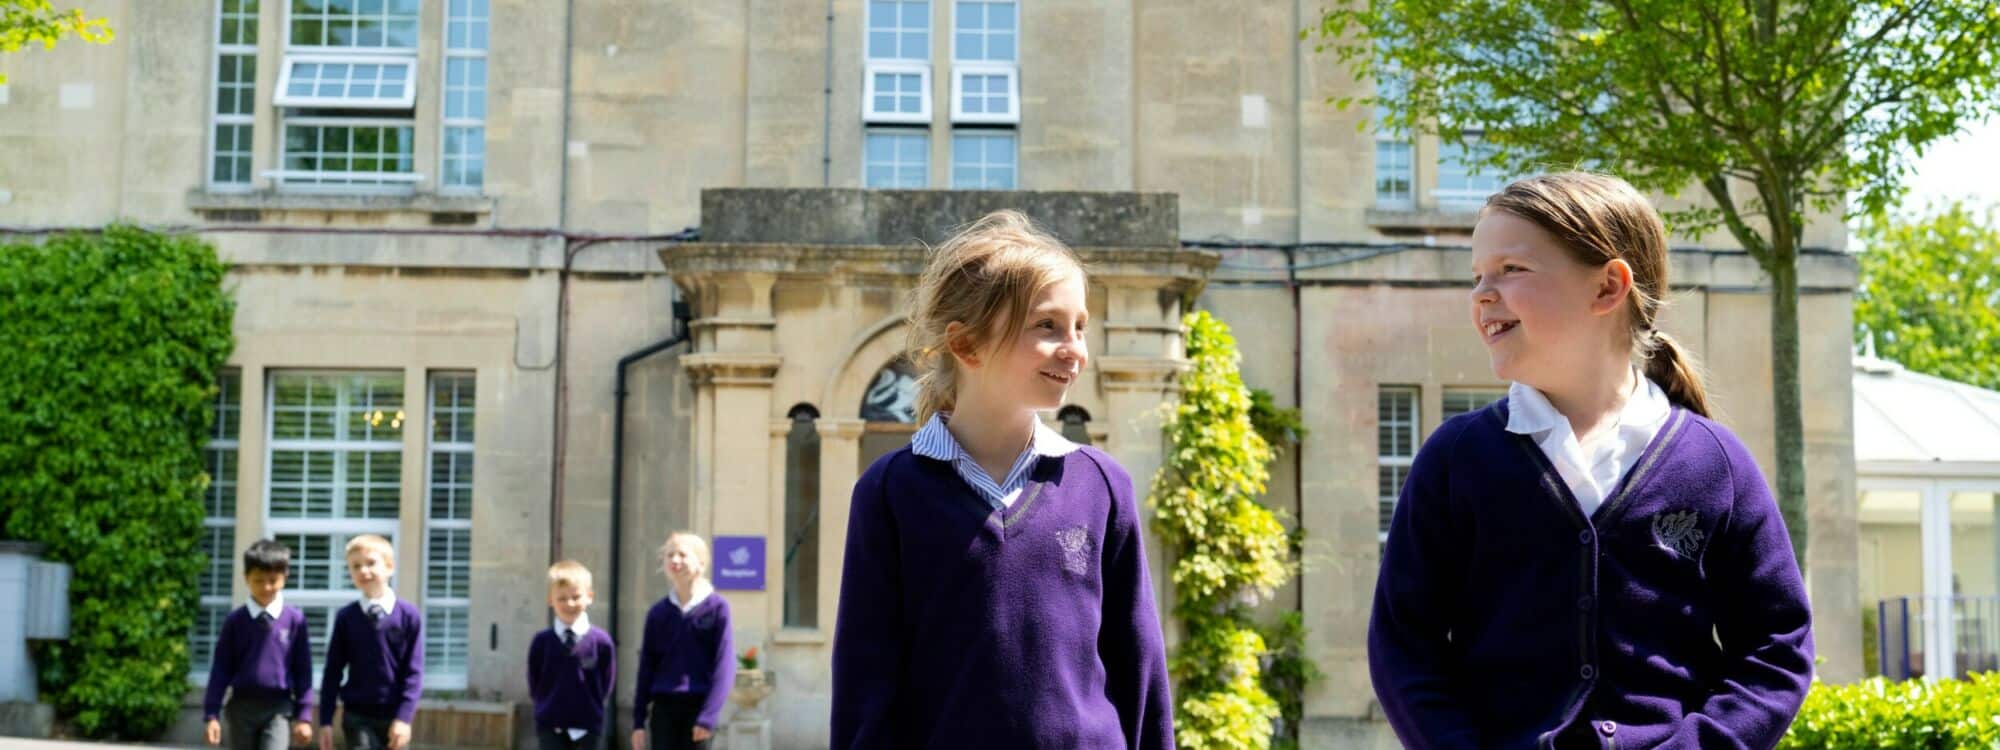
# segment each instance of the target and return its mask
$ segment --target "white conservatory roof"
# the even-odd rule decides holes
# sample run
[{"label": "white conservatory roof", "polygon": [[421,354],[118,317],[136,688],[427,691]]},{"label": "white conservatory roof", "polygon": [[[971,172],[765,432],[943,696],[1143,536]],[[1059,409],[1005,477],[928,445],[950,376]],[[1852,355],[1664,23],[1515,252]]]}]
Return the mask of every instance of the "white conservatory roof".
[{"label": "white conservatory roof", "polygon": [[1908,474],[2000,477],[2000,393],[1908,370],[1898,363],[1858,354],[1854,359],[1853,391],[1854,405],[1854,441],[1858,475]]}]

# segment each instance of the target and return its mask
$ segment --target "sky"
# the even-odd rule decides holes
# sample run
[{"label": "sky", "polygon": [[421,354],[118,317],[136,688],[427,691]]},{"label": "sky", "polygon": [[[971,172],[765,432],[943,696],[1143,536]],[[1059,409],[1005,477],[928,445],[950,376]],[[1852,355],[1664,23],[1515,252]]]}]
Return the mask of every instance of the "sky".
[{"label": "sky", "polygon": [[1927,205],[1938,205],[1953,199],[1961,199],[1974,206],[1993,206],[2000,203],[2000,118],[1993,118],[1985,123],[1974,125],[1956,138],[1935,144],[1917,160],[1907,183],[1910,189],[1900,207],[1906,212],[1919,213]]}]

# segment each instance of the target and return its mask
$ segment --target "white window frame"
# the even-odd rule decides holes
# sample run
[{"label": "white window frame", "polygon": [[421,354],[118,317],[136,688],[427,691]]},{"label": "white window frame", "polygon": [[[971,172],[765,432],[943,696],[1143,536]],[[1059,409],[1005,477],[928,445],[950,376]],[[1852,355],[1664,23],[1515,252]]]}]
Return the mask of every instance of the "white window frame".
[{"label": "white window frame", "polygon": [[[333,449],[367,450],[366,445],[388,446],[390,441],[349,441],[285,439],[282,446],[275,437],[276,381],[283,376],[322,376],[343,377],[358,374],[389,374],[389,370],[343,371],[289,369],[265,371],[263,468],[260,511],[265,537],[272,538],[294,534],[334,536],[339,544],[360,534],[376,534],[389,540],[393,547],[402,548],[399,533],[400,517],[407,504],[399,495],[398,518],[369,519],[357,518],[306,519],[275,517],[271,514],[272,456],[278,449],[317,450]],[[301,550],[293,549],[293,571],[285,595],[286,606],[325,608],[334,613],[347,603],[359,600],[359,592],[351,588],[351,581],[343,589],[344,569],[335,571],[327,589],[298,588],[301,578],[299,566],[306,564]],[[324,644],[331,634],[321,631],[315,622],[314,633],[319,640],[314,649],[314,684],[319,685],[324,664]],[[392,575],[389,582],[391,590],[397,589],[397,576]],[[407,413],[409,396],[405,392],[403,410]],[[403,439],[400,435],[395,444],[402,451]],[[334,508],[341,508],[342,500],[336,496]],[[399,470],[405,473],[410,469],[405,463]],[[402,371],[393,371],[398,379],[402,378]],[[406,418],[404,430],[412,429]],[[397,596],[410,599],[398,590]]]},{"label": "white window frame", "polygon": [[[367,53],[385,53],[409,56],[416,55],[421,42],[422,1],[418,2],[418,11],[413,21],[415,27],[411,46],[379,46],[361,47],[295,43],[292,37],[293,17],[291,0],[277,0],[282,10],[281,22],[284,46],[287,51],[323,52],[344,54],[356,52]],[[388,4],[396,0],[383,0],[384,12],[380,18],[389,18],[387,11]],[[390,36],[386,25],[383,30],[385,43]]]},{"label": "white window frame", "polygon": [[[928,124],[933,118],[931,66],[928,62],[894,61],[871,61],[865,65],[863,93],[863,120],[869,124]],[[877,74],[919,76],[919,111],[915,113],[895,111],[882,112],[875,109]]]},{"label": "white window frame", "polygon": [[[222,389],[215,404],[217,422],[204,446],[204,459],[209,451],[237,451],[237,477],[240,478],[241,380],[241,370],[227,367],[218,377],[218,387]],[[219,550],[230,572],[224,576],[223,589],[220,593],[198,591],[197,619],[204,618],[211,609],[219,607],[225,619],[233,604],[233,583],[236,573],[236,545],[234,532],[237,526],[236,514],[221,516],[209,514],[205,506],[202,530],[204,538],[220,530],[227,530],[225,538],[231,540]],[[223,409],[232,402],[227,389],[227,376],[237,377],[233,405],[238,417],[238,435],[230,437],[222,436]],[[200,687],[206,685],[210,664],[192,659],[189,682]],[[210,636],[219,640],[220,624],[219,620]],[[217,477],[211,477],[210,492],[216,492]],[[193,656],[194,633],[190,632],[190,656]],[[211,642],[206,645],[212,655],[216,643]],[[230,490],[234,490],[238,479],[232,478]],[[204,569],[203,576],[207,575],[211,569]],[[202,627],[198,619],[196,628]]]},{"label": "white window frame", "polygon": [[[1018,130],[1003,128],[954,129],[951,134],[952,140],[949,184],[953,190],[1020,190],[1020,140]],[[1009,187],[999,187],[960,185],[957,178],[960,164],[959,137],[976,138],[993,138],[1006,137],[1013,141],[1013,161],[1007,165],[1013,174],[1013,185]],[[994,163],[981,160],[982,171]]]},{"label": "white window frame", "polygon": [[[1375,208],[1391,210],[1411,210],[1415,209],[1418,192],[1416,172],[1416,145],[1411,139],[1379,135],[1374,140],[1374,164],[1371,176],[1371,190]],[[1381,189],[1381,181],[1384,175],[1384,166],[1381,161],[1381,149],[1384,144],[1396,144],[1406,148],[1406,159],[1402,176],[1406,181],[1407,189],[1400,198],[1386,199]]]},{"label": "white window frame", "polygon": [[[208,158],[203,164],[204,182],[210,190],[220,192],[254,190],[254,176],[242,182],[218,182],[215,178],[215,161],[218,156],[216,134],[220,126],[248,126],[254,139],[256,87],[255,70],[258,52],[258,44],[228,44],[223,42],[223,31],[226,19],[221,0],[216,0],[215,31],[215,48],[211,60],[213,64],[210,80],[209,104],[210,122],[206,136]],[[252,113],[221,114],[221,61],[226,56],[247,56],[252,68]],[[254,147],[246,146],[230,153],[249,152],[254,164]],[[264,30],[260,23],[258,30],[260,40]],[[256,19],[257,15],[253,13],[249,18]]]},{"label": "white window frame", "polygon": [[[960,62],[953,65],[950,91],[951,103],[951,121],[955,124],[1019,124],[1020,118],[1019,65],[1012,63],[973,62]],[[1007,91],[1007,111],[1002,113],[967,113],[964,109],[964,78],[971,75],[988,76],[1005,76]]]},{"label": "white window frame", "polygon": [[[924,128],[896,127],[898,128],[868,128],[863,131],[861,170],[861,183],[865,189],[929,189],[931,184],[931,132]],[[868,184],[868,168],[870,164],[867,154],[867,144],[869,137],[875,135],[894,135],[919,137],[923,139],[925,147],[924,173],[925,177],[923,185],[916,187],[899,186],[877,188]],[[903,162],[897,161],[891,163],[899,165]]]},{"label": "white window frame", "polygon": [[[286,150],[287,132],[290,126],[319,127],[410,127],[414,138],[415,119],[327,117],[292,117],[279,122],[279,168],[265,171],[263,175],[277,180],[286,190],[296,192],[361,193],[382,193],[399,194],[409,192],[414,184],[425,180],[422,172],[396,173],[357,172],[351,171],[336,172],[284,169],[290,153]],[[366,182],[323,184],[304,180],[353,180]],[[416,167],[414,142],[411,159],[412,169]]]},{"label": "white window frame", "polygon": [[[476,195],[484,192],[484,176],[487,164],[486,158],[484,117],[449,117],[449,104],[443,100],[452,93],[448,83],[449,69],[453,61],[476,59],[482,61],[486,79],[479,87],[490,112],[492,67],[490,63],[492,8],[490,2],[481,21],[487,28],[487,47],[451,47],[452,26],[459,17],[451,15],[451,0],[444,0],[445,4],[443,39],[444,53],[439,69],[440,100],[438,109],[440,122],[438,130],[438,188],[439,193]],[[479,129],[482,146],[479,158],[481,178],[478,184],[452,184],[446,164],[458,156],[448,151],[449,135],[453,128]]]},{"label": "white window frame", "polygon": [[[425,569],[422,581],[422,606],[427,613],[435,608],[448,607],[460,609],[468,616],[464,635],[466,668],[463,672],[446,672],[427,669],[424,682],[426,688],[449,689],[463,689],[468,685],[469,663],[472,655],[470,621],[471,589],[468,581],[466,597],[434,596],[429,589],[429,568],[432,563],[431,534],[435,531],[465,531],[467,539],[467,575],[472,572],[470,553],[472,518],[438,518],[431,515],[435,460],[441,453],[461,453],[475,456],[475,442],[437,441],[434,427],[437,414],[436,388],[440,377],[464,378],[471,381],[476,405],[477,377],[473,371],[438,370],[426,374],[426,420],[422,423],[425,430],[424,492],[422,501],[425,524],[423,562]],[[427,622],[425,648],[429,647],[429,639],[446,635],[441,627],[434,628]]]},{"label": "white window frame", "polygon": [[[1468,157],[1480,149],[1489,146],[1480,132],[1465,132],[1464,137],[1466,142],[1460,146],[1440,142],[1437,157],[1438,186],[1431,191],[1431,196],[1442,210],[1477,210],[1487,198],[1501,189],[1510,181],[1508,177],[1489,171],[1476,175],[1472,174],[1471,167],[1462,163],[1452,166],[1446,150],[1459,149]],[[1456,185],[1447,186],[1444,181],[1449,177],[1463,177],[1464,186]],[[1492,180],[1492,189],[1486,190],[1479,182]]]},{"label": "white window frame", "polygon": [[[926,10],[923,28],[925,35],[924,54],[920,57],[901,57],[901,41],[907,27],[896,26],[894,33],[897,48],[894,54],[878,54],[871,44],[872,35],[876,30],[873,26],[872,3],[867,0],[862,0],[863,12],[863,43],[864,59],[871,63],[876,62],[902,61],[907,62],[927,62],[930,58],[930,49],[935,43],[932,36],[935,32],[931,18],[935,12],[930,5],[931,0],[923,0]],[[898,0],[899,6],[908,0]]]},{"label": "white window frame", "polygon": [[[281,107],[394,110],[413,110],[417,86],[416,58],[402,55],[356,54],[291,54],[285,56],[273,97],[273,104]],[[316,95],[295,96],[288,93],[294,76],[294,69],[300,64],[329,64],[399,66],[405,69],[403,93],[396,98],[376,97],[324,97]]]},{"label": "white window frame", "polygon": [[[1384,385],[1377,388],[1377,474],[1379,483],[1380,469],[1386,467],[1399,467],[1403,469],[1404,480],[1407,484],[1409,472],[1422,441],[1421,416],[1422,405],[1421,388],[1414,386]],[[1384,399],[1392,394],[1408,397],[1410,405],[1410,417],[1408,423],[1411,438],[1409,455],[1383,454],[1380,449],[1381,436],[1384,431],[1402,423],[1383,422],[1379,417]],[[1391,509],[1398,501],[1401,488],[1383,488],[1378,486],[1377,497],[1378,525],[1378,542],[1385,543],[1388,535],[1386,523],[1381,521],[1380,510],[1385,499]]]},{"label": "white window frame", "polygon": [[[1020,57],[1021,21],[1020,4],[1014,0],[952,0],[952,15],[950,26],[951,57],[955,65],[965,63],[1018,63]],[[1009,60],[994,60],[984,57],[975,59],[960,57],[960,50],[958,45],[959,23],[964,6],[969,4],[986,5],[1014,5],[1014,28],[1005,34],[1013,37],[1013,52]],[[979,29],[976,33],[990,41],[991,37],[1001,35],[988,29]]]}]

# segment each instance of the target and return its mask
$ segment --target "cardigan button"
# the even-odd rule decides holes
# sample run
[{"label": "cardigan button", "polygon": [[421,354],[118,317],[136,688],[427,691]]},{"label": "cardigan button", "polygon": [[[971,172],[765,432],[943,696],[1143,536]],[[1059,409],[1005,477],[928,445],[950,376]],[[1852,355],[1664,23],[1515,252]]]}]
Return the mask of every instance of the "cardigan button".
[{"label": "cardigan button", "polygon": [[1588,680],[1593,679],[1596,673],[1593,665],[1585,664],[1580,668],[1579,673],[1582,679]]},{"label": "cardigan button", "polygon": [[1589,530],[1584,530],[1579,533],[1579,539],[1580,543],[1587,545],[1591,543],[1593,538],[1593,533]]},{"label": "cardigan button", "polygon": [[1603,735],[1607,737],[1614,736],[1618,725],[1612,721],[1605,721],[1600,724],[1599,729]]}]

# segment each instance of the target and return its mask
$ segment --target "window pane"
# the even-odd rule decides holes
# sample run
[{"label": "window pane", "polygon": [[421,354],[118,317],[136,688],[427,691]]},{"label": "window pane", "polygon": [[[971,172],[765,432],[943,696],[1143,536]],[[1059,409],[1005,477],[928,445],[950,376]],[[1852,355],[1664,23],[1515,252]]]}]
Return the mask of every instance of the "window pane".
[{"label": "window pane", "polygon": [[199,541],[199,550],[207,559],[207,563],[197,576],[197,590],[200,596],[208,597],[217,596],[227,598],[231,591],[233,564],[234,526],[205,526]]},{"label": "window pane", "polygon": [[1390,526],[1398,496],[1407,473],[1407,468],[1399,466],[1380,466],[1378,470],[1378,531],[1385,534]]},{"label": "window pane", "polygon": [[865,155],[867,161],[873,163],[877,162],[884,163],[894,160],[894,141],[892,136],[870,134],[866,139]]},{"label": "window pane", "polygon": [[1442,400],[1441,413],[1442,418],[1447,419],[1458,415],[1475,411],[1505,396],[1507,391],[1496,389],[1452,389],[1444,392]]},{"label": "window pane", "polygon": [[238,459],[237,449],[233,446],[224,448],[211,447],[205,451],[206,469],[210,478],[210,484],[205,496],[207,516],[220,518],[235,518],[236,483]]},{"label": "window pane", "polygon": [[226,602],[201,605],[198,609],[194,626],[190,635],[190,653],[192,672],[199,679],[205,679],[212,662],[215,645],[223,622],[233,607]]},{"label": "window pane", "polygon": [[360,518],[396,519],[400,487],[401,453],[392,451],[344,454],[345,518]]},{"label": "window pane", "polygon": [[426,590],[426,597],[461,598],[469,597],[470,552],[470,529],[434,529],[428,534]]},{"label": "window pane", "polygon": [[291,573],[288,577],[288,589],[307,592],[322,591],[352,591],[353,585],[347,574],[344,553],[349,536],[322,534],[275,534],[273,538],[289,547],[292,553]]},{"label": "window pane", "polygon": [[430,605],[425,608],[425,666],[427,675],[460,675],[465,674],[469,617],[465,606]]},{"label": "window pane", "polygon": [[794,419],[786,440],[785,467],[785,499],[783,565],[785,584],[782,618],[785,625],[791,627],[816,627],[818,623],[819,560],[819,506],[820,442],[815,420],[802,410]]},{"label": "window pane", "polygon": [[473,454],[467,452],[433,452],[430,511],[432,519],[463,520],[471,517]]},{"label": "window pane", "polygon": [[1012,33],[990,35],[987,42],[987,60],[1006,61],[1013,61],[1015,57],[1015,38]]}]

